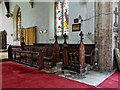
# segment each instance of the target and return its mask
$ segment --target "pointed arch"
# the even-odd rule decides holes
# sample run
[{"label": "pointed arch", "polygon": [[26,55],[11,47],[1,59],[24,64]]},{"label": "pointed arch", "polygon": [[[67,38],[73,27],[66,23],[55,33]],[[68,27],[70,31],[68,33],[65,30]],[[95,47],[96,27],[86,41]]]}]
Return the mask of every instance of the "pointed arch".
[{"label": "pointed arch", "polygon": [[20,38],[20,33],[21,29],[20,31],[21,27],[21,10],[19,6],[17,4],[14,9],[13,19],[14,27],[14,40],[18,40],[19,42]]}]

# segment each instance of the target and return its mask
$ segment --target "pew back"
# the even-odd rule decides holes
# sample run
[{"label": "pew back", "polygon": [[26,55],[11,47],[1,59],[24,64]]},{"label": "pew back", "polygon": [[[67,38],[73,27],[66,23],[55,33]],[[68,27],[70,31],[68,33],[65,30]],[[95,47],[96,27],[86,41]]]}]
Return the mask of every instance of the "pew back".
[{"label": "pew back", "polygon": [[[82,56],[82,52],[84,52],[84,51],[81,51],[81,46],[80,48],[78,44],[66,44],[63,49],[63,69],[74,70],[72,71],[80,72],[80,71],[81,62],[83,66],[81,67],[84,68],[85,66],[84,61],[84,59],[82,63],[82,60],[81,60],[83,56]],[[83,53],[84,56],[85,54],[85,63],[93,65],[94,59],[94,44],[84,44],[83,46],[82,44],[82,48],[84,45],[84,47],[85,53]]]},{"label": "pew back", "polygon": [[59,60],[59,47],[58,43],[50,44],[40,43],[42,44],[38,43],[40,44],[36,43],[33,45],[23,45],[24,50],[26,51],[27,50],[28,51],[39,52],[41,48],[42,52],[44,61],[43,60],[41,61],[45,62],[43,61],[48,62],[48,61],[51,62],[52,67],[53,66],[57,65],[56,64]]},{"label": "pew back", "polygon": [[64,47],[63,54],[63,59],[64,57],[63,61],[63,64],[62,69],[64,69],[71,70],[76,72],[80,72],[80,68],[79,57],[79,48],[77,47],[71,46],[73,47],[67,46],[69,47]]}]

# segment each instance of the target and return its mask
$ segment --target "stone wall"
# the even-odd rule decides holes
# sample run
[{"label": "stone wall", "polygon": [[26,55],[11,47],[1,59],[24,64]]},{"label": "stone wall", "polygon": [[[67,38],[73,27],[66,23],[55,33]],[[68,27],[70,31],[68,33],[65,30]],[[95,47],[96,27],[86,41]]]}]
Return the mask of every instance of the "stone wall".
[{"label": "stone wall", "polygon": [[96,58],[98,62],[99,70],[112,70],[113,66],[113,62],[112,55],[113,55],[112,52],[113,54],[112,49],[112,14],[113,16],[112,12],[113,8],[112,10],[112,4],[114,3],[108,2],[97,2],[95,7],[96,9],[96,13],[95,11],[96,16],[95,25],[95,40],[97,51],[96,50],[97,54],[97,58]]}]

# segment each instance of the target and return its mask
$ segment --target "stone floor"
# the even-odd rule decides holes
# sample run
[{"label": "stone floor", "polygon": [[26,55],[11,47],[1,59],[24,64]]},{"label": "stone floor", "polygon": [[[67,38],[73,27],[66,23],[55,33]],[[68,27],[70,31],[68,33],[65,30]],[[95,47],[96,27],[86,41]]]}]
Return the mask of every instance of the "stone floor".
[{"label": "stone floor", "polygon": [[82,82],[90,85],[97,86],[105,80],[114,73],[114,71],[108,72],[99,72],[91,70],[86,72],[83,74],[82,75],[72,71],[68,70],[63,70],[63,71],[59,69],[58,71],[57,68],[58,67],[53,67],[55,68],[47,69],[46,69],[41,70],[49,73],[53,73],[59,76],[67,78],[73,80],[80,82]]},{"label": "stone floor", "polygon": [[8,59],[8,52],[4,50],[0,50],[0,60]]}]

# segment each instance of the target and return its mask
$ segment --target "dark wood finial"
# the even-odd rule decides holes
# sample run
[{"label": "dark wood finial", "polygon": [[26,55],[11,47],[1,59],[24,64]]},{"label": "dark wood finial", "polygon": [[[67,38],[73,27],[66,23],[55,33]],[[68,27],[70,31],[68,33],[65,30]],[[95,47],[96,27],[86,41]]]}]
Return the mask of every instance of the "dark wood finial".
[{"label": "dark wood finial", "polygon": [[24,43],[24,39],[25,39],[23,35],[23,30],[21,30],[22,38],[21,38],[23,43]]},{"label": "dark wood finial", "polygon": [[22,39],[21,45],[21,49],[24,50],[24,46],[25,44],[24,39],[26,38],[22,37],[21,39]]},{"label": "dark wood finial", "polygon": [[21,39],[22,39],[22,42],[24,42],[25,37],[24,39],[23,35]]},{"label": "dark wood finial", "polygon": [[63,35],[64,39],[64,43],[65,45],[67,43],[66,39],[67,41],[67,37],[66,33]]},{"label": "dark wood finial", "polygon": [[80,34],[79,35],[82,43],[83,41],[84,37],[83,39],[84,33],[83,35],[82,30]]},{"label": "dark wood finial", "polygon": [[55,43],[59,42],[57,40],[58,36],[56,35],[54,36],[55,40]]},{"label": "dark wood finial", "polygon": [[25,38],[24,37],[21,38],[22,40],[23,43]]}]

